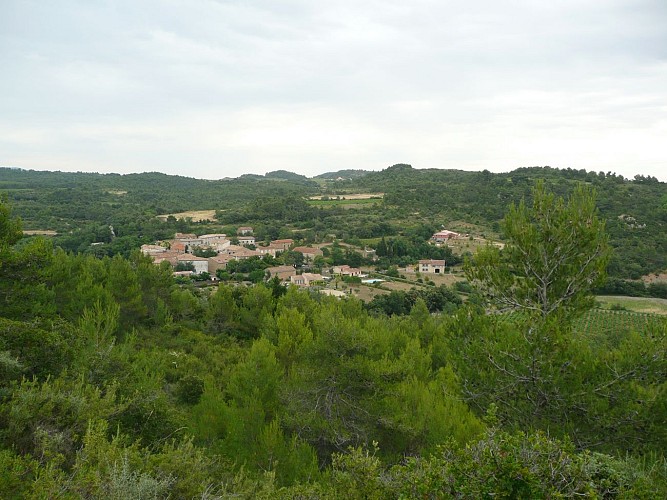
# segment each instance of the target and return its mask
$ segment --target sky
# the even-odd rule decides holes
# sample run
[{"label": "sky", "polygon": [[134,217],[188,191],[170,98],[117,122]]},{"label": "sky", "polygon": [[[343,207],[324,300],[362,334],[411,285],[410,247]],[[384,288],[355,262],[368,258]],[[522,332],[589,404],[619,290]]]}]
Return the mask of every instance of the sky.
[{"label": "sky", "polygon": [[419,168],[507,171],[520,167],[545,166],[612,172],[628,177],[648,174],[667,182],[667,1],[663,0],[365,0],[236,0],[0,0],[0,165],[30,169],[127,173],[150,171],[213,179],[284,169],[309,176],[341,169],[379,170],[400,162]]}]

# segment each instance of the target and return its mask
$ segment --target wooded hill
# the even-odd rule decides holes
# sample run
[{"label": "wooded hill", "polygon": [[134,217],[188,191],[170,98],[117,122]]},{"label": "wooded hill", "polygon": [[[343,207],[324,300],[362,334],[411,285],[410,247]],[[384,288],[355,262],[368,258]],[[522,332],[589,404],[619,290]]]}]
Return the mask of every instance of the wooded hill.
[{"label": "wooded hill", "polygon": [[[502,174],[432,169],[418,170],[406,165],[395,165],[379,172],[355,172],[355,178],[346,180],[307,179],[297,174],[279,171],[261,176],[244,176],[234,179],[211,181],[153,173],[124,175],[25,171],[17,169],[0,168],[0,190],[23,220],[25,229],[51,229],[64,234],[56,242],[68,250],[83,251],[94,241],[108,241],[108,225],[113,225],[120,239],[107,248],[109,254],[121,252],[128,256],[131,249],[175,231],[177,225],[161,226],[153,219],[155,215],[205,209],[219,210],[219,224],[255,224],[275,231],[288,229],[311,230],[313,240],[333,234],[340,238],[373,238],[399,236],[409,230],[428,236],[428,232],[442,226],[502,238],[500,221],[509,203],[525,198],[529,201],[536,180],[544,179],[549,189],[560,195],[570,192],[577,183],[585,183],[596,188],[598,206],[615,251],[609,266],[610,276],[634,279],[667,269],[667,185],[653,178],[638,176],[632,180],[610,173],[543,167],[525,168]],[[306,197],[319,194],[342,195],[361,192],[382,192],[385,199],[353,210],[345,210],[339,206],[313,207],[304,202]],[[350,170],[327,173],[329,178],[350,177]]]}]

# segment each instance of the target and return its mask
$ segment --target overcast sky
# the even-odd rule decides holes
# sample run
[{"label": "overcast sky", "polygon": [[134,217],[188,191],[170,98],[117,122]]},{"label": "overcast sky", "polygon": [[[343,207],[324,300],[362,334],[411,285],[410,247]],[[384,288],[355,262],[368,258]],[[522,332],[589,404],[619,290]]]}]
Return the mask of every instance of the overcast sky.
[{"label": "overcast sky", "polygon": [[156,171],[212,179],[285,169],[310,176],[344,168],[378,170],[396,163],[411,163],[413,167],[503,171],[535,165],[655,176],[667,182],[667,0],[475,0],[459,1],[399,0],[249,0],[245,1],[205,0],[0,0],[0,165],[43,170],[118,172]]}]

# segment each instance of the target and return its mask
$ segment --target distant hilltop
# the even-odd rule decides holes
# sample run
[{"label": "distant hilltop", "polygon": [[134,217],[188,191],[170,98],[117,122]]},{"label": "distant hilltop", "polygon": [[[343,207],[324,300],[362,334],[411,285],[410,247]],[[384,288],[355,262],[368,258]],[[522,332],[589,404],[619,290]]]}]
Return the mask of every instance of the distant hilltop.
[{"label": "distant hilltop", "polygon": [[370,172],[365,170],[343,169],[345,170],[341,170],[333,172],[327,172],[313,177],[314,179],[333,180],[345,180],[358,178],[368,174]]}]

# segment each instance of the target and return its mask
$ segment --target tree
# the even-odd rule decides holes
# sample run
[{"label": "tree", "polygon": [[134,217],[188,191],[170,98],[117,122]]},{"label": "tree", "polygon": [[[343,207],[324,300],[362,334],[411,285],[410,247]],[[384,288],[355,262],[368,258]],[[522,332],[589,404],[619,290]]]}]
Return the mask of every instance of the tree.
[{"label": "tree", "polygon": [[593,305],[592,289],[604,282],[610,252],[603,222],[598,218],[595,206],[595,192],[584,185],[579,185],[567,200],[548,192],[540,180],[533,190],[533,205],[528,209],[523,199],[518,206],[512,205],[502,225],[506,240],[504,248],[489,246],[479,251],[472,261],[468,261],[465,269],[468,280],[477,285],[491,302],[501,309],[518,310],[543,321],[555,316],[561,319],[574,316]]},{"label": "tree", "polygon": [[4,203],[0,198],[0,252],[5,246],[10,246],[17,242],[22,237],[21,224],[20,219],[11,216],[11,210],[8,204]]}]

